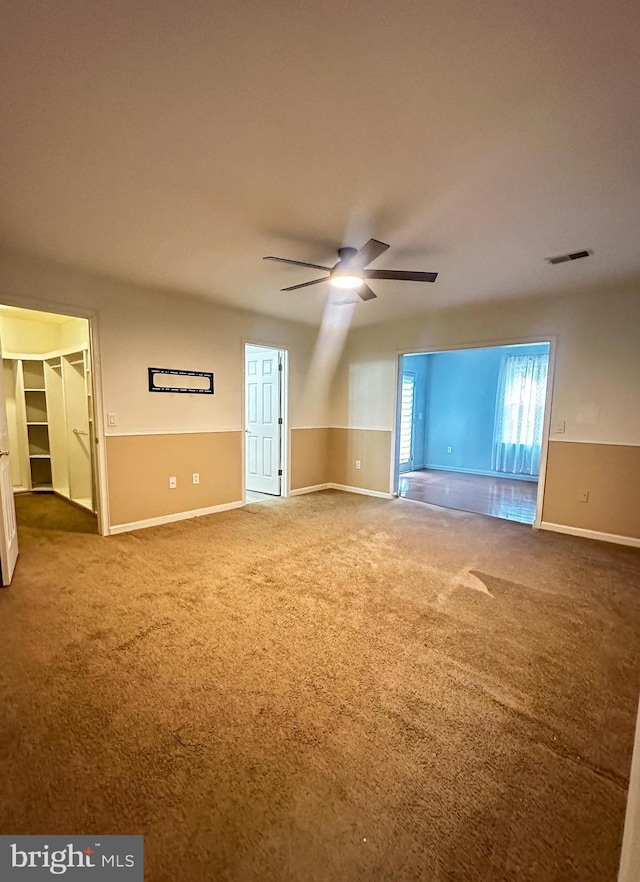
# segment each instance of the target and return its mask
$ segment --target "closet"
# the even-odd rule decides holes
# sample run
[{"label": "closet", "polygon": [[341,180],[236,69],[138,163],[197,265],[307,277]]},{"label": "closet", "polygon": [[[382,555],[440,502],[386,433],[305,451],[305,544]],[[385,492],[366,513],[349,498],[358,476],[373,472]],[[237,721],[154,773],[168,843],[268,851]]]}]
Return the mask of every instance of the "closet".
[{"label": "closet", "polygon": [[[3,373],[9,433],[10,459],[14,492],[53,492],[92,512],[97,511],[93,460],[95,447],[90,356],[87,338],[86,345],[53,348],[36,355],[29,352],[8,351],[3,341]],[[34,338],[34,345],[55,342],[60,336],[60,326],[43,328],[50,336]],[[21,340],[29,331],[35,335],[38,329],[27,327],[36,323],[20,322]],[[2,328],[11,330],[5,318]]]}]

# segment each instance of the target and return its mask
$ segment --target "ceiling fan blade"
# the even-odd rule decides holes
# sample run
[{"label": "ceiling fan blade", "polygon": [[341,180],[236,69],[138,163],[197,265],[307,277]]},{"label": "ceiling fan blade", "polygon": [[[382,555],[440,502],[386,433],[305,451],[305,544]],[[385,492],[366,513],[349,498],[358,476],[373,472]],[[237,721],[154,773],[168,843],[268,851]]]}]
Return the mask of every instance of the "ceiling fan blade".
[{"label": "ceiling fan blade", "polygon": [[376,298],[377,296],[367,285],[363,283],[361,287],[355,291],[362,301],[366,301],[371,300]]},{"label": "ceiling fan blade", "polygon": [[366,266],[386,251],[391,246],[376,239],[369,239],[367,243],[361,247],[349,262],[362,267]]},{"label": "ceiling fan blade", "polygon": [[291,291],[328,281],[328,278],[322,278],[303,283],[280,289],[282,291]]},{"label": "ceiling fan blade", "polygon": [[425,282],[434,282],[439,274],[435,272],[420,272],[392,270],[373,270],[364,270],[365,279],[374,279],[397,280]]},{"label": "ceiling fan blade", "polygon": [[270,260],[287,263],[293,265],[306,267],[319,269],[328,271],[332,268],[316,264],[304,262],[272,256],[267,256],[262,258],[265,260]]}]

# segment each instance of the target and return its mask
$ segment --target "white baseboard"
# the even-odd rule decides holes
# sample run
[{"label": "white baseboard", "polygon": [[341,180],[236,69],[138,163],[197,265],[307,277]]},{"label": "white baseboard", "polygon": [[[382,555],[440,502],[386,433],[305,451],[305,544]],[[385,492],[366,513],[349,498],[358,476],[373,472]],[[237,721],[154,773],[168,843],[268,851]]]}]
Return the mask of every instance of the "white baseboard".
[{"label": "white baseboard", "polygon": [[634,547],[640,547],[640,538],[608,533],[580,528],[546,522],[542,521],[539,525],[533,525],[546,530],[586,538]]},{"label": "white baseboard", "polygon": [[394,498],[394,494],[350,486],[333,483],[328,483],[327,488],[364,495],[388,499]]},{"label": "white baseboard", "polygon": [[331,489],[333,485],[329,483],[320,484],[296,489],[290,491],[288,496],[294,496],[330,489]]},{"label": "white baseboard", "polygon": [[331,482],[297,489],[290,491],[289,496],[293,496],[330,489],[382,498],[389,499],[393,498],[393,494],[334,483]]},{"label": "white baseboard", "polygon": [[217,513],[245,506],[244,501],[238,501],[230,503],[193,510],[181,512],[124,524],[111,525],[109,531],[109,535],[112,535],[165,524],[178,521]]}]

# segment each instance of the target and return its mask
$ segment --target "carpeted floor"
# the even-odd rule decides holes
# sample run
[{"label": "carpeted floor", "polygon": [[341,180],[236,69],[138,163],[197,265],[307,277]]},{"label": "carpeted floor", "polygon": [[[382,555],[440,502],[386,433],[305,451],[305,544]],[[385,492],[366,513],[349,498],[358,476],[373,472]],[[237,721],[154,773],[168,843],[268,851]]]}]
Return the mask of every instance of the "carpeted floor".
[{"label": "carpeted floor", "polygon": [[277,882],[422,880],[615,882],[640,681],[640,560],[638,551],[547,533],[505,521],[399,500],[387,501],[328,491],[108,538],[91,535],[92,519],[51,497],[18,499],[21,555],[12,587],[0,592],[0,763],[0,833],[145,833],[146,878],[155,882]]}]

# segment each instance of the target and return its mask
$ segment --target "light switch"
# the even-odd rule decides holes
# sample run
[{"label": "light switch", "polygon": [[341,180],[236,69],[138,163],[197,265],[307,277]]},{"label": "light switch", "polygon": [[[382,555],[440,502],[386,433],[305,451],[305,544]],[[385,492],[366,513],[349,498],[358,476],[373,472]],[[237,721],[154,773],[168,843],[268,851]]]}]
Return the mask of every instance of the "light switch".
[{"label": "light switch", "polygon": [[116,422],[116,414],[114,413],[108,413],[107,416],[107,423],[109,427],[115,427],[117,423]]},{"label": "light switch", "polygon": [[558,422],[556,426],[556,433],[559,434],[564,434],[565,432],[565,427],[566,425],[564,420],[559,422]]}]

